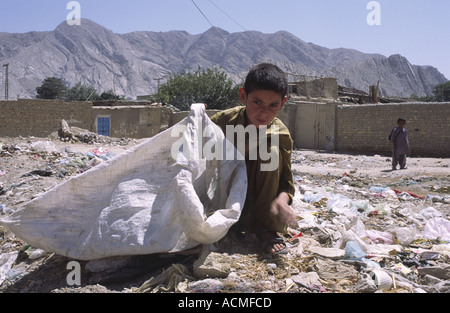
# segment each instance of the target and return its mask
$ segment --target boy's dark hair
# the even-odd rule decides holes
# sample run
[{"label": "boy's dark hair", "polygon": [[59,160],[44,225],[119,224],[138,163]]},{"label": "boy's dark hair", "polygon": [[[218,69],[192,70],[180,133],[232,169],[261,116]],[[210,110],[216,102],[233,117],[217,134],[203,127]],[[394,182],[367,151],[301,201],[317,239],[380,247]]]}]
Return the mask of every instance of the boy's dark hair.
[{"label": "boy's dark hair", "polygon": [[406,123],[406,120],[402,118],[399,118],[397,122],[398,125],[401,121],[402,122]]},{"label": "boy's dark hair", "polygon": [[278,66],[268,63],[262,63],[253,67],[248,74],[244,85],[244,89],[247,95],[256,90],[268,90],[273,91],[281,95],[281,98],[283,98],[287,95],[288,89],[288,81],[287,76]]}]

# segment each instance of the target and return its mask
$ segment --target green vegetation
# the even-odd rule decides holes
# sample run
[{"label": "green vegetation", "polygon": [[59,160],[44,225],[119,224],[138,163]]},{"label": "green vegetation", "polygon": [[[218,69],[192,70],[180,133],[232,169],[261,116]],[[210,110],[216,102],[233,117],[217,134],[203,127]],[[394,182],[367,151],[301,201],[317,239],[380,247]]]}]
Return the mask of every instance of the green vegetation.
[{"label": "green vegetation", "polygon": [[435,86],[433,90],[434,95],[437,102],[446,102],[450,101],[450,81],[447,82],[436,86]]},{"label": "green vegetation", "polygon": [[176,108],[182,111],[188,111],[193,103],[206,103],[209,109],[214,109],[221,110],[227,108],[239,99],[238,94],[239,86],[235,86],[233,82],[224,70],[216,68],[206,70],[199,67],[195,72],[188,71],[184,71],[178,74],[173,74],[168,78],[167,82],[161,85],[157,94],[153,96],[150,100],[156,102],[172,105]]},{"label": "green vegetation", "polygon": [[38,99],[58,99],[66,101],[87,101],[110,100],[119,100],[121,97],[116,96],[112,90],[104,92],[99,96],[97,92],[93,87],[83,85],[80,83],[78,83],[70,89],[61,79],[54,77],[49,77],[44,80],[42,85],[36,88],[37,96]]},{"label": "green vegetation", "polygon": [[37,94],[37,98],[40,99],[63,99],[63,98],[67,91],[67,86],[63,83],[61,79],[53,77],[50,77],[46,78],[41,86],[36,88]]},{"label": "green vegetation", "polygon": [[411,99],[416,101],[431,102],[450,102],[450,81],[447,82],[442,84],[436,85],[433,89],[433,96],[422,97],[418,97],[416,94],[411,95]]}]

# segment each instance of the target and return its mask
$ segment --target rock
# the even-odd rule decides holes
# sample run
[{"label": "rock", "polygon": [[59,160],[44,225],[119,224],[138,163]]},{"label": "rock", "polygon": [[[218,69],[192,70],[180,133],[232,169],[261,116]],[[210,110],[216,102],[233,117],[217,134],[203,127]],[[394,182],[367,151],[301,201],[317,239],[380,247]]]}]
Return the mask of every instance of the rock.
[{"label": "rock", "polygon": [[61,128],[58,133],[59,133],[60,140],[66,142],[66,140],[70,141],[71,142],[76,142],[78,141],[75,137],[70,128],[66,120],[62,119],[61,122]]},{"label": "rock", "polygon": [[188,284],[188,289],[193,290],[197,292],[203,291],[204,292],[210,292],[223,288],[223,284],[220,280],[208,278],[209,279],[205,279],[193,282]]},{"label": "rock", "polygon": [[319,275],[315,272],[302,272],[298,274],[293,276],[292,275],[292,280],[296,283],[304,287],[308,287],[312,285],[322,286],[319,280]]},{"label": "rock", "polygon": [[199,257],[194,263],[193,268],[193,273],[195,277],[199,279],[212,278],[226,278],[230,272],[231,266],[231,259],[228,254],[224,254],[213,252],[207,248],[203,250],[203,251]]}]

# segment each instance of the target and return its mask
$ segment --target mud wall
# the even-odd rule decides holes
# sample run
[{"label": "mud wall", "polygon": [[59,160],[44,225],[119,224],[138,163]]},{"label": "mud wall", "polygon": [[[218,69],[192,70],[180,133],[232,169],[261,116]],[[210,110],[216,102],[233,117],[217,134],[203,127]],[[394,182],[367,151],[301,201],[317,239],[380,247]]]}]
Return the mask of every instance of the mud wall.
[{"label": "mud wall", "polygon": [[[391,146],[387,138],[400,116],[408,121],[406,127],[409,133],[412,156],[431,157],[450,157],[450,103],[414,103],[353,105],[338,103],[288,103],[278,116],[290,130],[296,148],[310,149],[363,154],[372,154],[391,155]],[[67,102],[50,100],[0,101],[0,136],[7,137],[29,136],[46,137],[61,128],[61,120],[65,119],[71,127],[77,127],[97,133],[96,124],[98,116],[111,116],[111,135],[116,137],[147,138],[156,135],[159,131],[171,126],[187,116],[188,112],[173,113],[169,109],[130,104],[125,106],[107,107],[93,106],[91,102]],[[210,116],[218,111],[207,111]]]},{"label": "mud wall", "polygon": [[61,128],[61,120],[65,119],[69,125],[93,131],[92,130],[92,102],[67,102],[51,100],[33,100],[23,99],[15,101],[0,101],[0,136],[7,137],[29,136],[42,137],[46,137]]},{"label": "mud wall", "polygon": [[388,140],[388,135],[400,117],[406,119],[407,123],[405,127],[408,131],[412,156],[431,157],[450,157],[450,103],[403,103],[399,104],[344,105],[336,105],[336,122],[335,151],[347,151],[361,153],[377,153],[390,155],[391,151],[391,146]]}]

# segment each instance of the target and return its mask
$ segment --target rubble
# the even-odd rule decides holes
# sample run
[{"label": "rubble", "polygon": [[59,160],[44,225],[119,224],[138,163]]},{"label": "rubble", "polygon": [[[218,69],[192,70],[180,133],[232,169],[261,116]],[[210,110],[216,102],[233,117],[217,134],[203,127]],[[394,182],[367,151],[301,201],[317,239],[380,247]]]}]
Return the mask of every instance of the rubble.
[{"label": "rubble", "polygon": [[[246,233],[241,237],[229,236],[210,246],[197,248],[182,255],[158,255],[159,268],[153,258],[137,264],[134,258],[81,262],[82,274],[82,286],[68,286],[66,280],[68,259],[31,247],[0,227],[0,292],[45,292],[66,293],[115,292],[141,292],[226,293],[230,292],[329,293],[445,293],[450,291],[450,197],[448,191],[450,176],[450,159],[408,158],[408,170],[391,171],[389,157],[321,153],[313,151],[298,150],[293,153],[293,165],[296,193],[292,206],[298,218],[298,228],[289,230],[284,237],[289,249],[288,255],[269,256],[260,252],[257,237]],[[57,135],[46,138],[0,138],[0,215],[9,214],[31,199],[70,178],[89,169],[139,143],[137,140],[76,136],[85,132],[74,131],[75,138],[88,138],[77,142],[61,142]],[[121,274],[120,281],[111,279],[111,274]],[[152,262],[157,265],[151,267],[145,262]]]},{"label": "rubble", "polygon": [[205,248],[193,265],[193,276],[199,279],[212,278],[225,278],[229,275],[230,271],[230,257],[226,254],[218,253],[210,251],[207,246]]}]

